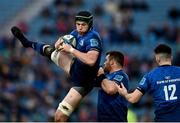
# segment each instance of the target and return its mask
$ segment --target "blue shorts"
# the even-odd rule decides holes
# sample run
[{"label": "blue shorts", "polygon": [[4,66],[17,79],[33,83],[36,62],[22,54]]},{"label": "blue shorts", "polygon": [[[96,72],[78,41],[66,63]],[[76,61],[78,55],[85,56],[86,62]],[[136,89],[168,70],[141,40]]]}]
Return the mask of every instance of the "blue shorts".
[{"label": "blue shorts", "polygon": [[85,87],[93,87],[94,84],[93,83],[98,71],[98,67],[92,67],[85,64],[76,59],[74,59],[74,61],[71,66],[70,72],[70,76],[71,82],[72,82],[74,86]]}]

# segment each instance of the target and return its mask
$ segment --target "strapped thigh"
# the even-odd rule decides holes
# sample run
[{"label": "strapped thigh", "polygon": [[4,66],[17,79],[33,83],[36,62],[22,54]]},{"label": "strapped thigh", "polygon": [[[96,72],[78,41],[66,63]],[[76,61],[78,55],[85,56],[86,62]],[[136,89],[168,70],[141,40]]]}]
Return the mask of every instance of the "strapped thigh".
[{"label": "strapped thigh", "polygon": [[59,110],[64,114],[67,116],[70,116],[71,114],[74,110],[74,109],[70,104],[63,100],[60,104],[59,102],[59,105],[57,109],[58,110]]},{"label": "strapped thigh", "polygon": [[60,104],[59,102],[59,107],[56,109],[59,110],[64,114],[67,116],[70,116],[71,114],[80,102],[83,97],[89,93],[92,89],[92,87],[79,87],[75,86],[77,87],[72,87],[64,99]]},{"label": "strapped thigh", "polygon": [[56,50],[54,51],[53,51],[51,55],[51,59],[55,64],[61,68],[67,73],[69,74],[70,69],[74,56],[71,56],[73,55],[65,52],[64,52]]}]

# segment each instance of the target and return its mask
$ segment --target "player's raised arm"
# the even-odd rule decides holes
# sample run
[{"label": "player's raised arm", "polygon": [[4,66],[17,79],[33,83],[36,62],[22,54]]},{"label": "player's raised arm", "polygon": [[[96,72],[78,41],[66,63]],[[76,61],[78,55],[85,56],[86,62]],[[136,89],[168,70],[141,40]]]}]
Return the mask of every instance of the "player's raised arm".
[{"label": "player's raised arm", "polygon": [[143,95],[143,93],[137,89],[135,89],[132,93],[128,93],[127,89],[124,87],[123,83],[120,84],[122,85],[117,85],[116,83],[116,86],[120,95],[124,96],[128,102],[133,103],[134,103],[138,102]]}]

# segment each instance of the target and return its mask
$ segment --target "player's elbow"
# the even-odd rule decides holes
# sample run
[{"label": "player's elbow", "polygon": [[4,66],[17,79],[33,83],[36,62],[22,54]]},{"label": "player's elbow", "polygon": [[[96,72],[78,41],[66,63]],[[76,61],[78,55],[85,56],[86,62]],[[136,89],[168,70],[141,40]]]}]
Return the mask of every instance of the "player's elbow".
[{"label": "player's elbow", "polygon": [[129,102],[132,103],[137,103],[139,101],[143,94],[137,89],[132,93],[127,95],[126,98],[126,100],[127,98]]},{"label": "player's elbow", "polygon": [[110,95],[114,95],[116,93],[114,92],[116,91],[112,90],[109,89],[105,92]]},{"label": "player's elbow", "polygon": [[86,61],[89,66],[94,66],[95,65],[99,55],[99,52],[95,51],[89,51],[86,56]]},{"label": "player's elbow", "polygon": [[109,87],[105,89],[104,89],[107,94],[112,95],[116,93],[117,92],[115,88],[110,86],[111,87]]},{"label": "player's elbow", "polygon": [[87,63],[89,66],[94,66],[96,62],[95,60],[88,60]]},{"label": "player's elbow", "polygon": [[128,101],[133,104],[137,103],[139,101],[136,99],[132,98],[131,97]]}]

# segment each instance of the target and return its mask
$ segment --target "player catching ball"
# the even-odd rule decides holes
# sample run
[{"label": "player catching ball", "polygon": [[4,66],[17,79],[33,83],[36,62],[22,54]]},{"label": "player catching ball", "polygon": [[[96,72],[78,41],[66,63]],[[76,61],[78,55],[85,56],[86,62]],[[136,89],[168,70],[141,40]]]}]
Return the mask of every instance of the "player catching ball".
[{"label": "player catching ball", "polygon": [[43,43],[29,41],[17,27],[13,27],[11,30],[14,36],[18,39],[19,39],[23,46],[26,48],[30,47],[31,48],[38,52],[42,55],[47,57],[50,59],[57,65],[70,75],[73,86],[69,91],[63,100],[60,102],[55,114],[55,120],[56,122],[60,122],[67,121],[69,116],[70,116],[73,111],[77,106],[85,95],[86,95],[92,90],[93,86],[93,81],[97,74],[99,67],[102,48],[101,40],[99,34],[93,28],[93,16],[90,12],[86,11],[81,11],[77,13],[75,17],[75,21],[76,29],[71,32],[70,35],[72,35],[76,40],[76,47],[73,47],[69,44],[64,42],[62,38],[61,38],[55,43],[55,47],[47,44],[41,44]]}]

